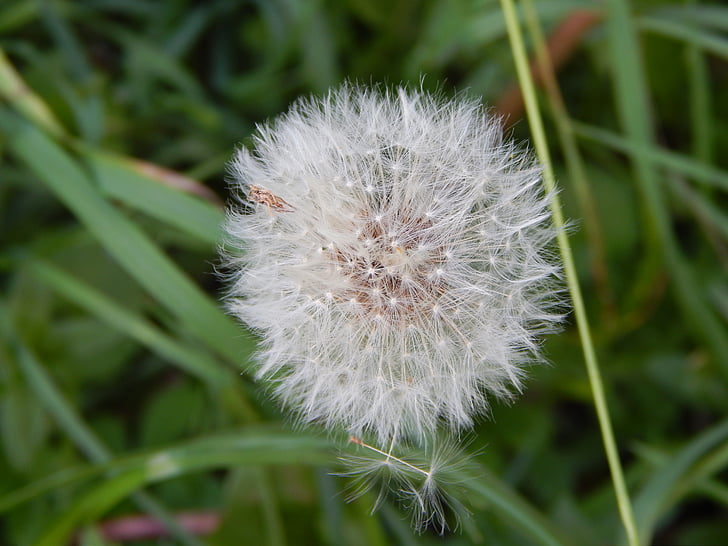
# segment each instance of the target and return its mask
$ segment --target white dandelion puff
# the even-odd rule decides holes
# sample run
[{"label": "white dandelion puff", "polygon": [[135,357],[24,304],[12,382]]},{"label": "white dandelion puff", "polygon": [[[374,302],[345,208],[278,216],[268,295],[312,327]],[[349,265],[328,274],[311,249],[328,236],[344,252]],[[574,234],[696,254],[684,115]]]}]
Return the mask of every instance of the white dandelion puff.
[{"label": "white dandelion puff", "polygon": [[557,322],[553,279],[557,269],[546,250],[555,234],[540,185],[540,169],[531,157],[503,138],[501,126],[475,102],[462,99],[447,101],[422,92],[399,89],[394,93],[345,86],[320,99],[301,100],[285,115],[258,130],[254,153],[241,148],[229,166],[242,202],[252,204],[253,212],[237,207],[228,211],[226,247],[233,277],[228,300],[229,309],[263,338],[257,375],[275,381],[275,394],[304,421],[344,428],[353,435],[374,434],[384,446],[392,437],[425,437],[442,422],[455,430],[472,426],[474,417],[488,410],[488,396],[507,397],[521,388],[524,365],[538,358],[537,336]]},{"label": "white dandelion puff", "polygon": [[[550,253],[555,232],[540,181],[540,168],[531,155],[503,137],[501,124],[476,102],[460,97],[450,100],[418,90],[366,89],[348,84],[319,99],[301,99],[284,115],[258,128],[253,151],[241,148],[228,166],[239,201],[228,210],[224,254],[231,278],[227,308],[260,335],[256,376],[269,381],[276,397],[304,423],[318,423],[331,430],[343,429],[355,437],[372,437],[381,447],[410,442],[426,446],[440,428],[455,434],[472,426],[477,416],[487,412],[492,398],[508,398],[521,390],[525,365],[541,360],[538,338],[560,321],[558,267]],[[427,499],[444,498],[428,493],[427,479],[420,486],[402,487],[413,505],[422,504],[421,513],[443,513]]]}]

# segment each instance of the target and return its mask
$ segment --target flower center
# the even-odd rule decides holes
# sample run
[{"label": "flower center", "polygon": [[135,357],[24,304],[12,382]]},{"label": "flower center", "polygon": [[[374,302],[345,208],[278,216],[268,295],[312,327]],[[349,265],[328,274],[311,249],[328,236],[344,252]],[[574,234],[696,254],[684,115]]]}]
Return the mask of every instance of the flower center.
[{"label": "flower center", "polygon": [[437,306],[436,302],[445,289],[445,276],[444,272],[445,250],[435,237],[432,220],[403,213],[393,216],[373,216],[363,210],[360,214],[361,223],[357,233],[358,244],[353,248],[328,250],[331,261],[338,272],[347,278],[346,286],[335,296],[336,300],[354,306],[359,313],[364,313],[389,325],[406,325],[433,313]]}]

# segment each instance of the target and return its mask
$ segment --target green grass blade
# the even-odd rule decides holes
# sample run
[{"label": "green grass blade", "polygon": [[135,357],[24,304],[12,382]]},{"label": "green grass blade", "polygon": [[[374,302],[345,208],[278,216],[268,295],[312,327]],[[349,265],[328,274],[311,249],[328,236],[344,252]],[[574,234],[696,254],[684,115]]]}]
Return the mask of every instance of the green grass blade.
[{"label": "green grass blade", "polygon": [[654,16],[642,17],[638,19],[639,27],[643,30],[665,36],[697,46],[706,52],[712,53],[717,56],[724,59],[728,59],[728,39],[720,35],[702,28],[684,24],[675,20],[665,19]]},{"label": "green grass blade", "polygon": [[126,164],[124,159],[92,151],[85,151],[85,157],[92,167],[97,180],[104,195],[117,200],[195,237],[204,243],[214,247],[220,239],[223,215],[220,209],[205,201],[162,184],[151,178],[134,171]]},{"label": "green grass blade", "polygon": [[40,0],[40,11],[41,19],[45,24],[49,34],[55,42],[58,48],[62,53],[70,72],[74,78],[80,81],[87,81],[93,72],[86,55],[85,50],[69,23],[69,19],[62,16],[57,8],[57,2],[50,0]]},{"label": "green grass blade", "polygon": [[144,469],[137,469],[112,478],[106,481],[102,485],[83,497],[68,511],[59,518],[53,527],[49,530],[36,542],[36,546],[62,546],[69,543],[73,533],[84,525],[90,523],[116,504],[119,500],[128,496],[140,487],[144,482],[145,473]]},{"label": "green grass blade", "polygon": [[[692,150],[693,156],[698,160],[709,164],[713,162],[713,122],[714,114],[712,106],[712,94],[710,82],[710,72],[706,56],[699,46],[691,43],[686,45],[685,58],[685,67],[688,73],[691,133],[693,145]],[[687,0],[687,6],[695,7],[697,0]]]},{"label": "green grass blade", "polygon": [[720,5],[716,2],[705,4],[700,3],[699,0],[688,0],[687,5],[673,4],[662,7],[651,13],[664,19],[704,26],[717,29],[728,30],[728,6]]},{"label": "green grass blade", "polygon": [[111,326],[151,349],[185,371],[199,378],[214,388],[218,388],[230,381],[232,374],[218,362],[209,356],[170,337],[141,316],[125,308],[108,297],[49,263],[37,260],[30,263],[29,268],[33,275],[56,291],[87,310]]},{"label": "green grass blade", "polygon": [[554,224],[558,231],[557,239],[563,262],[566,279],[573,306],[595,407],[600,426],[605,451],[611,474],[620,515],[631,546],[638,545],[638,540],[632,507],[626,485],[608,408],[599,366],[574,261],[570,244],[564,228],[564,220],[560,202],[556,189],[555,177],[542,119],[536,98],[535,85],[531,76],[523,38],[512,0],[501,0],[514,60],[523,94],[535,148],[543,169],[544,188],[551,197],[551,207]]},{"label": "green grass blade", "polygon": [[[494,4],[488,4],[489,10],[481,9],[473,19],[471,32],[480,43],[488,43],[502,38],[507,35],[507,25],[501,11],[496,9]],[[586,9],[601,10],[601,3],[593,0],[570,0],[542,1],[536,2],[536,7],[539,18],[543,21],[558,21],[576,9]],[[515,13],[520,22],[521,13]]]},{"label": "green grass blade", "polygon": [[660,517],[676,502],[676,490],[681,488],[682,482],[700,459],[722,442],[728,441],[728,421],[724,421],[704,432],[689,443],[660,467],[655,475],[641,490],[635,499],[635,510],[640,526],[640,536],[643,544],[651,544],[655,527]]},{"label": "green grass blade", "polygon": [[[27,382],[42,403],[77,447],[91,460],[98,463],[106,463],[111,457],[111,453],[94,434],[56,387],[46,373],[43,367],[28,348],[16,337],[15,349],[18,362]],[[171,533],[188,546],[199,546],[195,540],[171,518],[165,508],[150,496],[142,492],[138,492],[134,499],[144,510],[158,518],[167,528]]]},{"label": "green grass blade", "polygon": [[28,2],[24,0],[17,0],[13,1],[6,1],[0,8],[0,33],[7,34],[20,28],[27,24],[38,16],[39,7],[37,2]]},{"label": "green grass blade", "polygon": [[276,492],[272,484],[268,470],[264,468],[259,467],[251,469],[252,473],[251,477],[254,485],[259,493],[260,499],[261,509],[264,521],[264,525],[267,532],[268,542],[269,546],[285,546],[286,542],[283,520],[281,514]]},{"label": "green grass blade", "polygon": [[679,197],[692,208],[697,217],[701,219],[704,224],[709,226],[721,235],[720,236],[728,242],[728,211],[714,204],[707,198],[703,195],[696,192],[686,184],[681,181],[673,181],[672,186]]},{"label": "green grass blade", "polygon": [[172,312],[189,331],[230,362],[246,362],[253,349],[252,340],[230,319],[136,226],[100,195],[83,169],[52,140],[35,127],[6,111],[0,113],[0,126],[14,136],[9,143],[11,149],[56,195],[78,218],[127,272],[133,276],[153,297]]},{"label": "green grass blade", "polygon": [[[696,338],[703,340],[710,349],[716,363],[728,378],[728,333],[708,306],[706,299],[678,247],[671,225],[667,204],[661,188],[660,176],[653,161],[645,155],[635,154],[633,158],[634,174],[643,197],[648,235],[648,248],[658,244],[669,270],[677,302]],[[641,148],[656,147],[648,93],[636,32],[628,3],[624,0],[609,0],[606,4],[609,48],[613,66],[620,68],[613,71],[613,77],[617,109],[630,146]]]},{"label": "green grass blade", "polygon": [[84,421],[76,414],[71,404],[54,385],[37,359],[23,343],[17,340],[15,349],[19,366],[27,382],[39,400],[80,450],[91,460],[98,463],[107,461],[110,457],[110,452],[104,447]]},{"label": "green grass blade", "polygon": [[53,546],[66,544],[74,531],[84,524],[98,519],[107,511],[135,491],[148,485],[194,472],[239,466],[255,466],[277,464],[324,464],[333,460],[329,452],[331,444],[323,439],[254,431],[250,433],[242,433],[209,439],[135,458],[131,461],[123,461],[109,467],[110,477],[79,498],[69,509],[50,525],[38,542],[37,546]]},{"label": "green grass blade", "polygon": [[[248,427],[232,432],[197,438],[150,453],[127,455],[92,465],[82,465],[60,471],[0,497],[0,513],[60,487],[81,482],[102,475],[113,475],[146,465],[151,459],[170,457],[175,460],[208,454],[220,463],[220,466],[232,466],[237,460],[234,455],[238,449],[257,450],[264,449],[266,445],[272,450],[282,450],[257,456],[264,461],[279,464],[322,464],[331,462],[329,451],[334,445],[327,440],[310,436],[299,436],[271,427]],[[305,449],[299,460],[296,449]]]},{"label": "green grass blade", "polygon": [[573,127],[577,135],[628,155],[633,159],[641,156],[652,161],[657,165],[674,171],[692,179],[709,187],[714,187],[724,191],[728,191],[728,173],[682,154],[661,148],[659,146],[642,143],[632,143],[627,139],[613,132],[584,123],[574,122]]},{"label": "green grass blade", "polygon": [[32,500],[55,489],[96,477],[103,471],[100,466],[83,465],[76,467],[68,468],[61,471],[32,482],[20,488],[3,494],[0,498],[0,514],[9,511],[19,505]]},{"label": "green grass blade", "polygon": [[[179,446],[116,461],[104,468],[111,477],[103,483],[95,486],[45,532],[43,544],[55,544],[50,540],[63,540],[82,523],[101,517],[103,513],[137,489],[147,485],[193,472],[239,466],[255,466],[277,464],[333,464],[330,440],[306,436],[299,436],[262,429],[249,430],[195,440]],[[506,484],[480,467],[476,474],[463,474],[463,481],[474,497],[487,502],[494,511],[538,544],[557,546],[569,543]]]},{"label": "green grass blade", "polygon": [[532,507],[516,494],[512,488],[488,472],[483,468],[479,468],[477,478],[473,478],[466,482],[467,488],[472,491],[473,497],[486,501],[491,509],[497,511],[501,517],[508,520],[513,526],[531,538],[535,544],[553,546],[570,544],[568,539]]},{"label": "green grass blade", "polygon": [[555,74],[555,69],[549,55],[548,48],[534,0],[524,0],[523,5],[525,23],[534,45],[539,68],[565,160],[568,178],[578,199],[581,211],[581,215],[588,242],[591,271],[603,316],[608,317],[615,313],[615,301],[609,285],[609,274],[606,258],[604,239],[595,196],[592,190],[592,185],[587,175],[587,169],[579,149],[571,120]]},{"label": "green grass blade", "polygon": [[2,48],[0,48],[0,97],[12,105],[19,112],[53,135],[63,136],[67,133],[54,114],[35,92],[29,88],[9,60]]},{"label": "green grass blade", "polygon": [[[707,468],[714,459],[712,455],[702,459],[701,463],[694,465],[694,469],[687,474],[684,479],[679,480],[680,486],[675,488],[677,496],[688,494],[693,497],[697,494],[703,494],[728,508],[728,486],[723,485],[715,478],[705,471],[717,469]],[[656,448],[652,446],[640,445],[635,450],[640,458],[654,466],[662,468],[674,459],[674,454],[668,454],[665,450]],[[669,504],[676,505],[680,502],[680,498],[670,499]],[[713,455],[721,456],[728,445],[724,444],[723,448]],[[721,461],[722,466],[726,465]]]}]

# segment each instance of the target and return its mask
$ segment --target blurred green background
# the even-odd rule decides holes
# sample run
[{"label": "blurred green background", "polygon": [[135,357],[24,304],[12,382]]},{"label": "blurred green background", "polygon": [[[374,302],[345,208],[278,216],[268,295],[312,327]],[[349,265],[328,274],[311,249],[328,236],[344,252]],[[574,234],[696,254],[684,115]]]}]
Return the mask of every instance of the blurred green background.
[{"label": "blurred green background", "polygon": [[[256,341],[220,310],[216,249],[226,186],[224,168],[235,146],[248,143],[256,124],[282,112],[297,95],[322,92],[345,79],[415,85],[478,96],[508,118],[514,138],[527,139],[530,133],[513,87],[515,74],[499,1],[490,0],[279,0],[235,1],[1,0],[0,5],[0,373],[0,544],[49,544],[183,544],[622,544],[624,540],[574,321],[544,343],[551,365],[533,368],[526,393],[511,407],[497,404],[474,432],[471,446],[481,467],[467,482],[473,515],[454,535],[412,534],[406,514],[392,503],[370,516],[373,496],[345,504],[346,479],[331,476],[344,443],[316,430],[296,430],[252,381],[247,363]],[[728,207],[728,7],[719,2],[536,0],[536,11],[558,61],[558,91],[542,84],[540,96],[610,408],[642,539],[649,544],[720,545],[728,541]]]}]

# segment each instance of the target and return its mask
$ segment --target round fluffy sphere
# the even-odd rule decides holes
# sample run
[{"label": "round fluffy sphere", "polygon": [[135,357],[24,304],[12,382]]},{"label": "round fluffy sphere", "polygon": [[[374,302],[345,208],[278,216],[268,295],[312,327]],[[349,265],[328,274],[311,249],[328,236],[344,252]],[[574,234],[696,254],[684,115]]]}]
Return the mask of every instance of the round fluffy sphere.
[{"label": "round fluffy sphere", "polygon": [[276,395],[304,421],[345,428],[353,434],[372,433],[382,442],[403,437],[425,437],[441,424],[457,429],[472,425],[474,417],[488,409],[488,395],[506,397],[520,388],[523,364],[539,359],[535,337],[559,320],[554,306],[558,300],[553,281],[558,270],[546,252],[555,234],[540,183],[540,171],[532,157],[503,139],[501,125],[475,102],[460,98],[448,100],[422,92],[403,89],[392,91],[345,86],[320,99],[300,100],[284,115],[258,130],[253,153],[241,148],[229,166],[239,193],[239,204],[228,211],[225,257],[232,276],[228,308],[261,336],[258,375],[272,381]]}]

